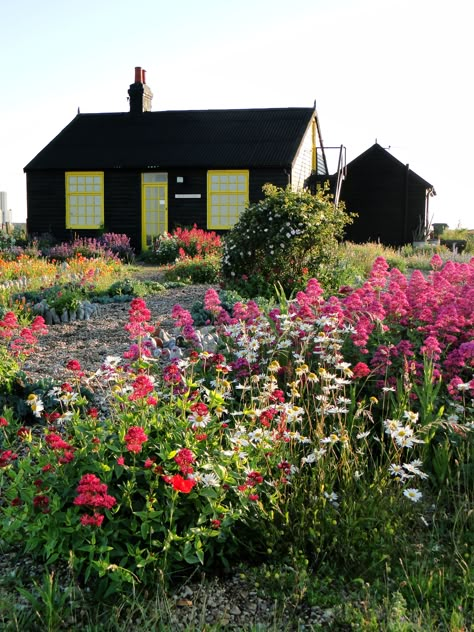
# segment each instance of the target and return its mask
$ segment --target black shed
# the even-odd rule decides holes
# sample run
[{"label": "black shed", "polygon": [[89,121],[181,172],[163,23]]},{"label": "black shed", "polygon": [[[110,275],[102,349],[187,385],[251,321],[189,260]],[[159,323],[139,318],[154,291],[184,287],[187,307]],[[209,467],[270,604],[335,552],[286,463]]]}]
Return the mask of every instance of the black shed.
[{"label": "black shed", "polygon": [[158,234],[172,231],[174,227],[196,225],[207,230],[224,231],[233,227],[245,206],[263,198],[262,187],[266,182],[282,187],[302,188],[310,173],[328,174],[315,107],[286,108],[174,111],[151,111],[152,93],[145,81],[145,71],[138,66],[135,70],[135,82],[129,87],[130,111],[123,113],[78,114],[24,169],[27,179],[27,231],[31,235],[49,232],[58,240],[66,240],[74,236],[94,236],[104,231],[128,234],[135,249],[147,248]]},{"label": "black shed", "polygon": [[362,243],[369,241],[380,242],[386,245],[397,246],[412,243],[414,239],[414,233],[421,223],[426,226],[429,216],[429,198],[436,194],[433,186],[410,169],[408,164],[404,164],[377,143],[347,164],[345,178],[342,184],[341,200],[345,202],[347,211],[357,213],[354,223],[346,228],[346,240]]}]

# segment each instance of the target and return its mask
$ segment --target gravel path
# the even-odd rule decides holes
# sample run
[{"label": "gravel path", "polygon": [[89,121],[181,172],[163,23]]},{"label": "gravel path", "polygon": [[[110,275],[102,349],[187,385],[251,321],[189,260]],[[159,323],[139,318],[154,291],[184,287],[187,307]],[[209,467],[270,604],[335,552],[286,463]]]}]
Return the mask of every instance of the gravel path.
[{"label": "gravel path", "polygon": [[[40,337],[38,349],[26,362],[24,369],[32,380],[50,377],[59,380],[64,374],[65,366],[69,359],[77,359],[86,373],[98,371],[107,355],[121,355],[130,346],[130,339],[125,327],[128,321],[130,302],[101,305],[99,315],[87,320],[77,321],[49,326],[49,333]],[[203,300],[206,291],[213,285],[194,285],[170,289],[144,299],[151,312],[153,325],[158,322],[166,329],[172,329],[174,325],[171,314],[174,305],[179,304],[190,311],[196,301]]]}]

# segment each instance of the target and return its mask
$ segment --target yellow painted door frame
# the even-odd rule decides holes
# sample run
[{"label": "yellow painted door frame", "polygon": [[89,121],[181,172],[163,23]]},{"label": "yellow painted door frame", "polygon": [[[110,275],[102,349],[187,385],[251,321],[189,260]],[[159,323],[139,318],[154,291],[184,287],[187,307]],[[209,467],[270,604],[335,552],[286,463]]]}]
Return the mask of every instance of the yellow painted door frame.
[{"label": "yellow painted door frame", "polygon": [[168,186],[167,182],[155,182],[145,181],[146,174],[142,174],[142,249],[147,249],[151,247],[154,239],[159,235],[168,231]]}]

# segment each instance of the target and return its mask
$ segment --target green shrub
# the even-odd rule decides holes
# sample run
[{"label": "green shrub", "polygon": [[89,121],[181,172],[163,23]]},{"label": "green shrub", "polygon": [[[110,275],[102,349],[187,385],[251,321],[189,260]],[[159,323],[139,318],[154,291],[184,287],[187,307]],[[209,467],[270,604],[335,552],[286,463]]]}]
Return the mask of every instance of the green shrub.
[{"label": "green shrub", "polygon": [[225,238],[222,262],[222,275],[227,286],[236,289],[245,296],[260,294],[268,296],[276,282],[280,283],[286,293],[303,288],[308,278],[309,271],[323,283],[332,264],[336,261],[338,241],[343,235],[344,227],[352,221],[342,205],[335,206],[326,189],[322,189],[315,196],[306,191],[293,191],[266,184],[264,188],[265,198],[260,202],[250,205],[243,213],[238,222]]},{"label": "green shrub", "polygon": [[183,259],[176,262],[176,264],[169,268],[164,273],[165,281],[183,281],[192,284],[214,284],[219,282],[219,271],[220,261],[216,256],[204,258],[196,257],[192,259]]}]

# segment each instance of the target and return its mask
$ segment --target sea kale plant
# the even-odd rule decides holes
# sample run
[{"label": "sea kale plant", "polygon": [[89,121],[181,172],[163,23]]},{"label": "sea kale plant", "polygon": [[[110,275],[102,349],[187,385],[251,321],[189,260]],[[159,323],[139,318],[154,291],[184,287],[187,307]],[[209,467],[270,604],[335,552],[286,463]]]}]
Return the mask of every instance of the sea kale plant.
[{"label": "sea kale plant", "polygon": [[[190,313],[178,305],[172,310],[184,353],[163,353],[154,320],[143,299],[132,300],[127,327],[131,345],[122,357],[108,357],[96,375],[85,375],[77,359],[68,361],[69,378],[48,395],[57,400],[57,410],[44,415],[40,398],[31,399],[40,423],[34,429],[22,426],[8,408],[0,419],[0,520],[3,542],[49,562],[68,561],[85,583],[100,576],[99,589],[119,590],[124,582],[155,585],[158,578],[170,580],[194,567],[213,568],[243,559],[262,560],[275,553],[285,557],[293,547],[315,572],[326,561],[367,581],[384,565],[385,572],[420,541],[436,537],[439,515],[449,516],[453,502],[461,509],[450,519],[457,538],[460,515],[467,525],[463,533],[472,534],[472,512],[467,511],[474,498],[474,478],[468,467],[472,460],[473,400],[473,321],[474,264],[452,264],[439,269],[436,258],[429,278],[414,274],[409,281],[378,259],[367,282],[359,289],[348,288],[342,297],[325,299],[319,281],[310,278],[305,288],[266,313],[254,301],[240,302],[225,310],[215,290],[207,291],[204,306],[212,321],[215,346],[207,349]],[[100,405],[86,407],[79,391],[84,380],[100,394]],[[471,560],[469,552],[457,571],[466,582]],[[456,493],[445,493],[449,480],[456,480]],[[455,544],[474,550],[467,540]]]},{"label": "sea kale plant", "polygon": [[222,275],[227,288],[236,290],[246,297],[273,295],[275,284],[279,284],[287,294],[295,290],[303,288],[310,275],[315,275],[324,286],[330,281],[336,261],[338,241],[342,238],[345,226],[352,221],[351,216],[345,212],[343,204],[335,205],[326,189],[321,189],[315,196],[304,190],[293,191],[289,188],[283,189],[268,184],[264,186],[265,199],[250,205],[241,215],[236,225],[225,237],[222,260]]}]

